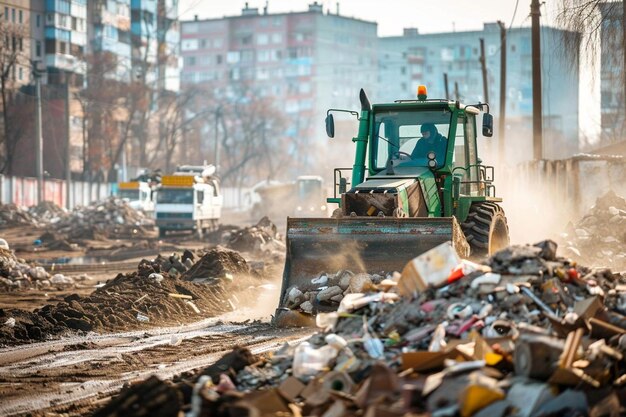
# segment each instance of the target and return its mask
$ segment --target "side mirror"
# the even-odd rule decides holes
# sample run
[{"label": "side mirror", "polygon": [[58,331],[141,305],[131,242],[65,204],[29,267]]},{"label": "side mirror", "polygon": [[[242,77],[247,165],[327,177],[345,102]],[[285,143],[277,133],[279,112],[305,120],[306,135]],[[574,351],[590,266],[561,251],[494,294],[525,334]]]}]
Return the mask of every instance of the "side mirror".
[{"label": "side mirror", "polygon": [[484,113],[483,116],[482,134],[486,137],[492,137],[493,135],[493,116],[489,113]]},{"label": "side mirror", "polygon": [[329,138],[334,138],[335,132],[334,119],[333,115],[330,113],[325,117],[326,132]]}]

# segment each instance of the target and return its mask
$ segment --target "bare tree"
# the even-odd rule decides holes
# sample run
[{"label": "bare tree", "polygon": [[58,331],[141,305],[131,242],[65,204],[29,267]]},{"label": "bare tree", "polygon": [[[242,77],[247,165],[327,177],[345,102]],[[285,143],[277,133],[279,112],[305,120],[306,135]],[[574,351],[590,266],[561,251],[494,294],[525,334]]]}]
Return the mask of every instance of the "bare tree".
[{"label": "bare tree", "polygon": [[15,101],[13,96],[17,86],[15,73],[19,65],[28,69],[30,67],[27,54],[24,53],[24,44],[28,38],[28,33],[24,25],[12,23],[0,13],[0,90],[2,110],[2,120],[3,124],[2,133],[2,141],[0,145],[0,153],[2,160],[0,163],[0,172],[4,172],[11,168],[13,152],[12,151],[15,147],[15,143],[19,138],[19,133],[15,127],[16,123],[11,123],[11,115],[15,116],[19,116],[19,112],[12,111],[11,106],[15,105]]}]

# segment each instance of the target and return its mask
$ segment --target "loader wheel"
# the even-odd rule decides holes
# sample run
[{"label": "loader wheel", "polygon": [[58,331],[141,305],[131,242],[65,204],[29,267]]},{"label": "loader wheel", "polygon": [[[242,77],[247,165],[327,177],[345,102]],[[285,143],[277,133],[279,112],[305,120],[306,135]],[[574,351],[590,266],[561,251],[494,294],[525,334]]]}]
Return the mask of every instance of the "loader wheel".
[{"label": "loader wheel", "polygon": [[498,204],[490,202],[472,203],[467,219],[461,226],[467,240],[471,249],[471,257],[478,258],[488,256],[508,246],[509,242],[509,231],[506,218],[503,210]]}]

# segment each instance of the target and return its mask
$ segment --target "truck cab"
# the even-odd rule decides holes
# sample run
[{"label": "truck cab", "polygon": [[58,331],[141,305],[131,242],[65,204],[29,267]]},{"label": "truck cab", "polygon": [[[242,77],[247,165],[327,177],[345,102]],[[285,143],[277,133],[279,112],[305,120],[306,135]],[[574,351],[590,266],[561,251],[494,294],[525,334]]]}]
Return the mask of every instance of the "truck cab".
[{"label": "truck cab", "polygon": [[163,176],[160,186],[156,192],[156,223],[159,228],[160,237],[164,237],[168,231],[192,231],[197,233],[200,238],[205,232],[217,229],[223,204],[223,197],[221,193],[218,179],[212,175],[214,171],[199,166],[197,170],[183,169],[179,168],[173,175]]},{"label": "truck cab", "polygon": [[295,217],[323,217],[327,216],[328,212],[326,201],[327,196],[324,189],[324,183],[321,176],[309,175],[298,176],[295,183],[296,203]]},{"label": "truck cab", "polygon": [[155,204],[153,198],[153,190],[147,182],[139,181],[132,181],[128,182],[122,182],[118,184],[118,191],[117,196],[121,199],[126,201],[133,209],[142,211],[149,217],[154,217]]}]

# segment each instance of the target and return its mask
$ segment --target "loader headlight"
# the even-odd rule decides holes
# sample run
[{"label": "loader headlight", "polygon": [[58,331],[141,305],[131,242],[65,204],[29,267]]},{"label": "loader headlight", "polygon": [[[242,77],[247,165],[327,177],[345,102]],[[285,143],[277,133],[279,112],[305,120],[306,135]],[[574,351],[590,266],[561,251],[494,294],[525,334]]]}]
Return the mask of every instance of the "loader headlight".
[{"label": "loader headlight", "polygon": [[435,152],[431,151],[427,154],[427,158],[430,160],[435,160],[436,156]]},{"label": "loader headlight", "polygon": [[296,210],[298,211],[302,211],[302,207],[301,206],[297,206]]},{"label": "loader headlight", "polygon": [[436,168],[437,164],[438,163],[434,160],[429,160],[428,163],[428,167],[432,169]]},{"label": "loader headlight", "polygon": [[324,205],[323,204],[320,208],[320,210],[325,211],[327,207]]}]

